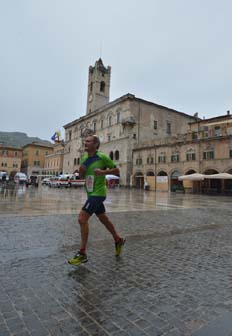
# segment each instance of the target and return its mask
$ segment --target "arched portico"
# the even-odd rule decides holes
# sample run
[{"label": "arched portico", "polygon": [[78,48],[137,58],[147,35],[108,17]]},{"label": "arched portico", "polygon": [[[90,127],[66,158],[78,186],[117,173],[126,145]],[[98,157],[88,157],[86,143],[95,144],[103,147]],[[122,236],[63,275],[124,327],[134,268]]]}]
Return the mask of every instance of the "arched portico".
[{"label": "arched portico", "polygon": [[169,191],[169,181],[167,172],[163,170],[160,170],[157,175],[156,178],[156,190],[159,191]]},{"label": "arched portico", "polygon": [[183,182],[178,180],[178,177],[182,175],[181,174],[179,170],[174,170],[170,175],[170,190],[173,191],[179,190],[183,190]]},{"label": "arched portico", "polygon": [[133,181],[133,186],[137,188],[142,189],[144,188],[144,176],[142,172],[137,172],[134,174]]},{"label": "arched portico", "polygon": [[155,190],[156,185],[155,180],[155,175],[153,171],[151,170],[150,170],[146,172],[146,181],[148,185],[148,188],[151,190]]},{"label": "arched portico", "polygon": [[[228,179],[224,180],[224,189],[225,195],[232,195],[232,179]],[[231,169],[229,169],[225,172],[232,175],[232,167]]]},{"label": "arched portico", "polygon": [[[204,181],[202,181],[202,184],[201,189],[202,193],[213,194],[217,194],[222,192],[222,180],[218,179],[204,179]],[[203,171],[203,174],[206,175],[218,174],[220,172],[212,168],[208,168]]]}]

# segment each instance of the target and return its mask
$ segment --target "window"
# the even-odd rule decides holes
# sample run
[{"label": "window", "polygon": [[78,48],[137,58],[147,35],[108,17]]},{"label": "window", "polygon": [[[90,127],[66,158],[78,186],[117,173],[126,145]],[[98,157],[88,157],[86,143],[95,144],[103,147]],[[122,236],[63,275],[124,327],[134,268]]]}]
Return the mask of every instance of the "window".
[{"label": "window", "polygon": [[171,134],[171,123],[169,122],[167,122],[166,128],[166,132],[167,134]]},{"label": "window", "polygon": [[171,157],[171,162],[179,162],[179,154],[173,154]]},{"label": "window", "polygon": [[154,130],[157,130],[158,124],[156,120],[154,120],[153,125]]},{"label": "window", "polygon": [[187,150],[186,156],[186,160],[189,161],[193,161],[197,158],[195,158],[195,153],[193,148],[191,148]]},{"label": "window", "polygon": [[74,159],[74,165],[78,164],[77,163],[77,159],[75,157]]},{"label": "window", "polygon": [[119,151],[117,149],[115,152],[115,160],[119,160]]},{"label": "window", "polygon": [[34,166],[40,166],[40,161],[34,161]]},{"label": "window", "polygon": [[112,161],[114,159],[114,155],[112,150],[109,155],[109,156],[111,159]]},{"label": "window", "polygon": [[90,85],[90,92],[92,92],[93,88],[93,82],[91,82]]},{"label": "window", "polygon": [[103,80],[100,84],[100,90],[101,92],[105,92],[105,83]]},{"label": "window", "polygon": [[220,136],[221,135],[221,131],[220,126],[215,126],[214,129],[214,135],[216,136]]},{"label": "window", "polygon": [[147,164],[151,163],[150,162],[150,158],[148,156],[147,160]]},{"label": "window", "polygon": [[195,153],[187,153],[186,156],[186,160],[189,161],[194,161],[195,159]]},{"label": "window", "polygon": [[80,158],[77,159],[77,163],[79,166],[80,162]]},{"label": "window", "polygon": [[72,136],[72,131],[70,129],[69,134],[69,140],[71,140]]},{"label": "window", "polygon": [[17,157],[18,156],[18,152],[15,152],[15,156]]},{"label": "window", "polygon": [[93,122],[93,131],[96,132],[96,122]]},{"label": "window", "polygon": [[109,134],[108,136],[108,142],[112,141],[111,140],[111,136]]},{"label": "window", "polygon": [[205,160],[209,160],[214,159],[214,150],[207,150],[209,151],[204,151],[203,154],[203,159]]},{"label": "window", "polygon": [[112,126],[112,116],[109,116],[109,126]]},{"label": "window", "polygon": [[198,136],[197,132],[192,132],[192,140],[194,140],[198,138]]},{"label": "window", "polygon": [[102,118],[101,123],[101,129],[103,129],[104,125],[104,120]]},{"label": "window", "polygon": [[7,163],[6,162],[2,162],[1,166],[3,167],[7,167]]},{"label": "window", "polygon": [[161,153],[158,157],[158,162],[161,163],[165,163],[166,161],[166,155],[163,153]]},{"label": "window", "polygon": [[117,112],[117,123],[120,123],[120,112]]},{"label": "window", "polygon": [[136,134],[134,132],[133,137],[133,139],[136,139]]}]

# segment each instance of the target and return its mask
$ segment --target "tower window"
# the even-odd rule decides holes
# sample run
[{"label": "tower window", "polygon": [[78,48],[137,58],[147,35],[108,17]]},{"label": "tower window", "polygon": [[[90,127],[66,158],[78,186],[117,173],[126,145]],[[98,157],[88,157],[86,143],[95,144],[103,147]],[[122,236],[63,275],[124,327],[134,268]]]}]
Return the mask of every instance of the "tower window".
[{"label": "tower window", "polygon": [[93,82],[91,82],[90,85],[90,92],[92,92],[93,88]]},{"label": "tower window", "polygon": [[103,80],[100,84],[100,90],[101,92],[105,92],[105,83]]},{"label": "tower window", "polygon": [[112,116],[109,116],[109,126],[112,126]]},{"label": "tower window", "polygon": [[102,118],[101,123],[101,129],[103,129],[104,125],[104,120]]},{"label": "tower window", "polygon": [[117,123],[120,123],[120,112],[117,112]]}]

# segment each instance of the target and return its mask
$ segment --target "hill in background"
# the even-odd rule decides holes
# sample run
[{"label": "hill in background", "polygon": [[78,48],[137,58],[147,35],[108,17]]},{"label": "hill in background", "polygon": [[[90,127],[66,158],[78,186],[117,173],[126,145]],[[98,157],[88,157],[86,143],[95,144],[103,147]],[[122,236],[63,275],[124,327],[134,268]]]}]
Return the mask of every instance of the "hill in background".
[{"label": "hill in background", "polygon": [[37,137],[28,137],[26,133],[18,132],[0,132],[0,144],[19,148],[24,146],[25,145],[34,142],[41,143],[45,145],[51,145],[51,142],[47,141],[48,140],[43,140]]}]

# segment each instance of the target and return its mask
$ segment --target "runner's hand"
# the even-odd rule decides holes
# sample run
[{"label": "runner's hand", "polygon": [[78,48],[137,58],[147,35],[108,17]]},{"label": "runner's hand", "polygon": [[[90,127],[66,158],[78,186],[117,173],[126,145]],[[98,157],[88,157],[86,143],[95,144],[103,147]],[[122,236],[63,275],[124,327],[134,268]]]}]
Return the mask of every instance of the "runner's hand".
[{"label": "runner's hand", "polygon": [[98,176],[105,175],[105,170],[97,169],[94,170],[94,171],[97,177]]}]

